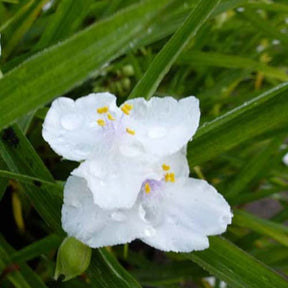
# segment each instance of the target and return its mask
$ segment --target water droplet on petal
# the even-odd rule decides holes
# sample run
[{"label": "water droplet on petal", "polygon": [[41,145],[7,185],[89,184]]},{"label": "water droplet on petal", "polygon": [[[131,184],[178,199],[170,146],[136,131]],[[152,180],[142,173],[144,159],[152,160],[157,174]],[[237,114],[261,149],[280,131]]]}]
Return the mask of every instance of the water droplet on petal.
[{"label": "water droplet on petal", "polygon": [[83,119],[81,115],[77,115],[73,113],[71,113],[63,116],[60,121],[61,124],[64,129],[72,131],[73,130],[77,129],[82,123]]},{"label": "water droplet on petal", "polygon": [[115,220],[113,221],[121,222],[127,219],[127,217],[123,212],[118,211],[111,213],[111,219]]},{"label": "water droplet on petal", "polygon": [[146,237],[150,237],[154,235],[155,235],[156,232],[155,229],[151,228],[153,227],[147,227],[149,228],[145,228],[144,233]]},{"label": "water droplet on petal", "polygon": [[153,127],[149,129],[148,133],[148,137],[153,138],[151,139],[156,139],[163,138],[167,133],[167,129],[163,127]]},{"label": "water droplet on petal", "polygon": [[62,136],[58,136],[60,137],[57,137],[57,141],[60,142],[64,142],[65,140],[66,139]]},{"label": "water droplet on petal", "polygon": [[120,145],[119,150],[122,155],[129,157],[136,157],[144,153],[143,147],[141,145],[134,143],[133,143],[129,145],[128,144]]},{"label": "water droplet on petal", "polygon": [[141,206],[140,204],[139,209],[139,213],[140,219],[144,221],[145,222],[147,222],[147,220],[145,216],[146,216],[146,212],[142,204]]},{"label": "water droplet on petal", "polygon": [[99,186],[103,186],[101,187],[105,186],[105,181],[101,180],[99,180],[98,184],[99,182]]}]

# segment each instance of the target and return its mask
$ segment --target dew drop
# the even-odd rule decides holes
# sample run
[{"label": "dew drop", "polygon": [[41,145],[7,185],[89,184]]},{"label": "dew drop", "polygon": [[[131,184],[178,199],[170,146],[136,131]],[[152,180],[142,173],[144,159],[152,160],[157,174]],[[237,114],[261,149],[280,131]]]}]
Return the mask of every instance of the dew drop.
[{"label": "dew drop", "polygon": [[154,233],[156,232],[155,229],[151,228],[153,227],[147,227],[149,228],[145,228],[144,233],[146,237],[150,237],[156,234]]},{"label": "dew drop", "polygon": [[140,205],[139,207],[139,211],[138,209],[139,213],[140,219],[144,221],[145,222],[147,222],[147,220],[145,216],[146,216],[146,212],[143,206],[144,205]]},{"label": "dew drop", "polygon": [[57,139],[58,142],[64,142],[65,140],[66,139],[62,136],[59,136]]},{"label": "dew drop", "polygon": [[148,133],[148,137],[153,138],[151,139],[156,139],[163,138],[167,133],[167,129],[163,127],[153,127],[149,129]]},{"label": "dew drop", "polygon": [[126,215],[122,212],[118,211],[111,213],[111,219],[115,220],[113,221],[121,222],[127,219]]},{"label": "dew drop", "polygon": [[144,151],[142,146],[134,143],[135,144],[127,145],[120,145],[119,149],[121,154],[128,157],[133,157],[131,158],[141,155]]},{"label": "dew drop", "polygon": [[105,181],[101,180],[100,179],[98,183],[100,184],[98,185],[104,187],[105,185]]},{"label": "dew drop", "polygon": [[77,129],[82,123],[82,117],[81,115],[77,115],[73,113],[71,113],[63,116],[60,121],[61,124],[64,129],[72,131],[73,130]]}]

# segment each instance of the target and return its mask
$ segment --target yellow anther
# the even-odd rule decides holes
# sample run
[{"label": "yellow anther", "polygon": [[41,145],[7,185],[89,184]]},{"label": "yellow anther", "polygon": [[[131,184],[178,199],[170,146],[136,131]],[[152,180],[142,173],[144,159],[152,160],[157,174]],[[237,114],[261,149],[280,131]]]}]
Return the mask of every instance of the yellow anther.
[{"label": "yellow anther", "polygon": [[124,105],[130,112],[133,108],[133,105],[131,104],[125,103]]},{"label": "yellow anther", "polygon": [[169,182],[170,176],[169,172],[168,174],[167,172],[165,175],[165,182]]},{"label": "yellow anther", "polygon": [[102,127],[105,126],[106,123],[105,122],[103,119],[98,119],[97,121],[98,125]]},{"label": "yellow anther", "polygon": [[145,183],[145,186],[144,187],[145,193],[149,194],[151,192],[151,188],[149,184],[150,183]]},{"label": "yellow anther", "polygon": [[135,135],[135,131],[129,128],[126,128],[126,132],[131,135]]},{"label": "yellow anther", "polygon": [[175,174],[174,173],[170,173],[170,182],[174,183],[175,181]]},{"label": "yellow anther", "polygon": [[130,114],[130,110],[129,110],[124,106],[122,107],[121,108],[122,112],[127,115],[129,115]]},{"label": "yellow anther", "polygon": [[122,112],[127,115],[129,115],[131,110],[133,109],[133,105],[126,103],[121,107]]},{"label": "yellow anther", "polygon": [[97,109],[97,113],[102,114],[107,113],[109,109],[108,108],[107,106],[103,106],[105,107],[101,107]]},{"label": "yellow anther", "polygon": [[108,112],[107,116],[109,120],[114,121],[115,119],[115,117],[114,117],[109,113]]},{"label": "yellow anther", "polygon": [[169,171],[170,170],[170,166],[166,164],[164,164],[163,163],[162,168],[164,171]]},{"label": "yellow anther", "polygon": [[166,173],[165,176],[164,180],[166,181],[164,182],[170,182],[174,183],[175,181],[175,174],[173,173]]}]

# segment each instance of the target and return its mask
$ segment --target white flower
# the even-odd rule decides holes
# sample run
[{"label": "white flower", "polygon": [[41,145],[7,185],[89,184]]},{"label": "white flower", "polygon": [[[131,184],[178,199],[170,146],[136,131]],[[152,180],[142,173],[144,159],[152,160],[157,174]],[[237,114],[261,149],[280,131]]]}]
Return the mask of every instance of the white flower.
[{"label": "white flower", "polygon": [[285,154],[282,160],[285,165],[288,166],[288,153],[286,154]]},{"label": "white flower", "polygon": [[[62,222],[63,228],[69,235],[74,237],[91,247],[96,248],[104,246],[122,244],[138,239],[153,247],[164,251],[187,252],[194,250],[202,250],[209,247],[208,235],[222,234],[231,222],[232,216],[229,206],[225,200],[213,187],[203,180],[188,178],[189,171],[187,162],[182,151],[163,159],[158,163],[162,173],[162,180],[147,179],[143,182],[135,204],[129,209],[101,209],[93,200],[93,194],[89,188],[85,179],[75,176],[69,177],[64,190],[64,204],[62,210]],[[119,187],[118,193],[125,198],[125,190]]]},{"label": "white flower", "polygon": [[[64,97],[56,99],[49,110],[43,125],[43,137],[58,154],[69,160],[84,161],[72,174],[86,178],[89,189],[93,192],[94,202],[102,208],[131,208],[135,202],[143,181],[151,177],[159,178],[150,167],[160,158],[178,151],[191,139],[198,126],[200,115],[198,100],[194,97],[190,97],[177,101],[171,97],[160,98],[154,97],[149,101],[138,99],[128,101],[118,108],[116,104],[116,97],[108,93],[89,94],[75,101]],[[120,187],[125,190],[125,198],[118,191]]]},{"label": "white flower", "polygon": [[67,181],[64,191],[64,202],[62,210],[62,226],[67,233],[93,248],[126,243],[138,239],[161,250],[185,252],[204,249],[209,247],[208,236],[223,233],[231,222],[232,216],[229,205],[221,195],[210,185],[206,181],[189,178],[189,169],[186,157],[186,144],[193,136],[198,126],[200,115],[198,100],[193,96],[177,101],[170,97],[159,98],[155,97],[148,101],[140,98],[128,101],[118,109],[115,96],[108,93],[89,94],[75,101],[67,98],[59,98],[54,101],[43,125],[43,137],[57,153],[70,160],[83,161],[71,174]]}]

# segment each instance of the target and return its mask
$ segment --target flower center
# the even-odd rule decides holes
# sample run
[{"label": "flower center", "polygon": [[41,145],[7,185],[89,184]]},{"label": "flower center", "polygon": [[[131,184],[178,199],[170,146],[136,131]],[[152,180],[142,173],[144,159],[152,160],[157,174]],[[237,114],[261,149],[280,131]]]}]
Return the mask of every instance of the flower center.
[{"label": "flower center", "polygon": [[[115,129],[115,126],[111,122],[116,120],[116,116],[115,118],[109,111],[109,107],[108,106],[104,106],[97,109],[97,113],[103,116],[103,118],[99,118],[97,121],[97,124],[103,128],[111,128]],[[129,116],[132,109],[133,109],[133,105],[126,103],[120,108],[125,115]],[[135,135],[135,130],[131,129],[128,127],[126,127],[125,132],[132,136]],[[121,121],[122,117],[121,117],[118,122],[118,123]],[[122,127],[121,124],[120,127]]]},{"label": "flower center", "polygon": [[171,172],[167,172],[170,171],[170,166],[164,163],[162,166],[162,170],[166,172],[162,180],[157,180],[149,179],[145,180],[142,186],[142,191],[143,191],[147,194],[148,194],[152,191],[153,193],[156,189],[157,191],[161,186],[163,182],[169,182],[174,183],[175,181],[175,173]]},{"label": "flower center", "polygon": [[162,166],[162,169],[168,173],[165,173],[164,178],[165,182],[170,182],[174,183],[175,181],[175,173],[167,172],[170,170],[170,166],[164,163]]}]

